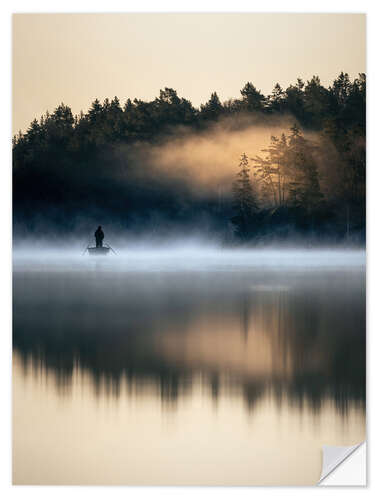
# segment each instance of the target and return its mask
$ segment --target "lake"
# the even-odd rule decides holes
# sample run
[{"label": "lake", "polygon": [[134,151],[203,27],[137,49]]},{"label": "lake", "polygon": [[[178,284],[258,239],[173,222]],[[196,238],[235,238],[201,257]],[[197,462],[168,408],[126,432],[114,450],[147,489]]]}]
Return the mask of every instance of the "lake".
[{"label": "lake", "polygon": [[133,249],[96,260],[90,256],[60,255],[56,252],[15,252],[13,280],[13,483],[20,484],[281,485],[315,484],[320,478],[322,445],[352,445],[365,439],[366,326],[365,321],[365,255],[364,251],[296,250],[269,251],[171,250],[150,251]]}]

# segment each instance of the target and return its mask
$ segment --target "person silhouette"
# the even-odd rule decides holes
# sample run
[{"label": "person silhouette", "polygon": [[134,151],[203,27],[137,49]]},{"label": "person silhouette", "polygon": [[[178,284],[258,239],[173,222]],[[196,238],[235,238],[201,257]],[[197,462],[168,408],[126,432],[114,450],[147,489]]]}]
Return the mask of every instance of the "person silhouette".
[{"label": "person silhouette", "polygon": [[98,226],[97,230],[95,232],[96,247],[102,247],[103,245],[104,233],[101,227],[102,226]]}]

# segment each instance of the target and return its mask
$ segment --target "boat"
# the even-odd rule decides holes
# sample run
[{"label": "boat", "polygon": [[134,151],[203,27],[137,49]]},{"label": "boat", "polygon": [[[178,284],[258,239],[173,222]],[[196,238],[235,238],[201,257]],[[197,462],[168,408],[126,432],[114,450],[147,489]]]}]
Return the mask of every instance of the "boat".
[{"label": "boat", "polygon": [[103,256],[108,254],[111,249],[109,246],[104,246],[100,247],[87,247],[87,252],[88,250],[89,255],[98,256]]}]

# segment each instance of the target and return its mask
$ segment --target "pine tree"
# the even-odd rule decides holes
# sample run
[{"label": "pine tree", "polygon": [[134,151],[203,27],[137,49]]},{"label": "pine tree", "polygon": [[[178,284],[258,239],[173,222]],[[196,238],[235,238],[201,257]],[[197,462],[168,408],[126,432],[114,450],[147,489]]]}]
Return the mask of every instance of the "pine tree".
[{"label": "pine tree", "polygon": [[291,129],[291,133],[288,138],[288,165],[289,175],[291,179],[289,183],[289,204],[294,207],[303,208],[310,214],[322,201],[323,196],[320,190],[320,186],[316,161],[314,157],[316,146],[304,138],[299,128],[295,124]]},{"label": "pine tree", "polygon": [[285,106],[285,97],[286,95],[279,83],[276,83],[273,90],[271,95],[268,98],[269,106],[272,111],[274,111],[281,112]]},{"label": "pine tree", "polygon": [[256,226],[256,217],[258,206],[255,193],[250,180],[250,169],[247,155],[243,153],[240,159],[239,170],[237,174],[237,178],[233,185],[234,205],[235,215],[232,219],[232,222],[236,228],[237,234],[243,239],[247,239],[255,234]]},{"label": "pine tree", "polygon": [[241,91],[243,107],[248,111],[260,111],[264,110],[265,104],[265,98],[263,94],[259,91],[256,88],[251,82],[247,82]]},{"label": "pine tree", "polygon": [[221,115],[223,111],[223,107],[218,96],[216,92],[213,92],[209,100],[206,104],[201,105],[201,108],[200,113],[203,119],[211,120],[215,120]]},{"label": "pine tree", "polygon": [[271,204],[275,207],[283,206],[286,201],[287,185],[288,181],[287,174],[287,143],[285,134],[282,134],[280,139],[272,135],[270,147],[261,151],[267,153],[266,159],[258,155],[252,159],[254,162],[255,172],[254,176],[257,178],[261,185],[261,191],[263,196],[263,200],[266,204]]}]

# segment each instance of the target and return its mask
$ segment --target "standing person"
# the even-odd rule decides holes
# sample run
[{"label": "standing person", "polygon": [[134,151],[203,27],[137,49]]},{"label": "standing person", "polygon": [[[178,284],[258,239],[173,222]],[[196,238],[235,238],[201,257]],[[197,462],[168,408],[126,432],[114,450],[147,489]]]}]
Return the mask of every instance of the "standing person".
[{"label": "standing person", "polygon": [[96,247],[102,247],[103,245],[104,233],[101,227],[102,226],[98,226],[97,230],[95,231]]}]

